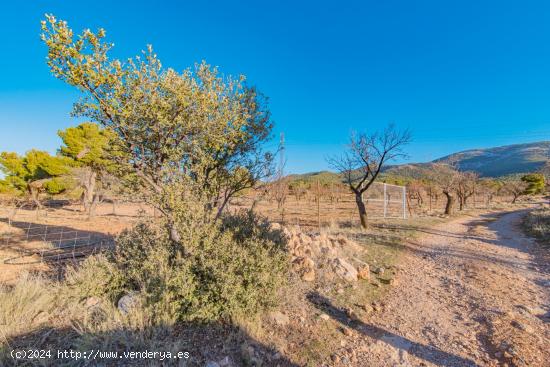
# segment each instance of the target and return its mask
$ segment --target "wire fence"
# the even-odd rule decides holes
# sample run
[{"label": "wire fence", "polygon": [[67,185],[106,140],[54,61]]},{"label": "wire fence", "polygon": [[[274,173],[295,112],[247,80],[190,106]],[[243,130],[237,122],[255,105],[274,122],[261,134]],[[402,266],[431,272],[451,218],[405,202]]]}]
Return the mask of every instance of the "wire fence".
[{"label": "wire fence", "polygon": [[[323,186],[318,183],[305,192],[280,192],[276,195],[271,195],[269,192],[238,197],[231,201],[230,206],[234,210],[253,208],[258,212],[266,216],[272,220],[286,224],[294,224],[304,226],[320,227],[343,221],[353,224],[358,220],[357,213],[357,207],[355,195],[343,187],[334,185]],[[362,199],[366,206],[369,218],[408,219],[407,200],[407,191],[405,186],[401,186],[375,182],[363,195]]]},{"label": "wire fence", "polygon": [[11,226],[19,231],[6,235],[3,239],[5,246],[18,254],[4,260],[4,264],[17,265],[24,265],[42,263],[57,263],[67,261],[78,261],[87,256],[112,247],[113,243],[111,239],[106,236],[96,234],[86,231],[77,230],[61,226],[52,226],[27,222],[10,222]]}]

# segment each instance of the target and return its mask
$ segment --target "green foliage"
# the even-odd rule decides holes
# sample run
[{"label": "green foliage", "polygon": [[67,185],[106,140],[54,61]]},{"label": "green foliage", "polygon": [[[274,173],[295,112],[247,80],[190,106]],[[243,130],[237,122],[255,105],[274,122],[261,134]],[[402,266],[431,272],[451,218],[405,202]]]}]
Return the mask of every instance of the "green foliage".
[{"label": "green foliage", "polygon": [[524,220],[524,226],[528,234],[533,236],[538,239],[541,243],[545,245],[550,246],[550,208],[546,207],[530,211],[526,216]]},{"label": "green foliage", "polygon": [[66,191],[75,188],[75,181],[68,177],[62,176],[60,177],[55,177],[51,179],[44,183],[44,187],[47,193],[53,195],[59,194]]},{"label": "green foliage", "polygon": [[[27,152],[24,156],[20,156],[16,153],[10,152],[4,152],[0,153],[0,169],[6,176],[1,185],[7,190],[14,190],[20,192],[24,192],[30,182],[43,179],[49,179],[61,176],[68,173],[70,168],[71,163],[68,159],[63,157],[53,156],[46,152],[33,149]],[[51,183],[52,193],[60,189],[60,182]]]},{"label": "green foliage", "polygon": [[327,187],[331,185],[337,185],[342,184],[343,179],[341,175],[336,173],[325,171],[309,173],[308,174],[292,175],[289,176],[291,188],[308,188],[315,187],[318,181],[320,185]]},{"label": "green foliage", "polygon": [[85,165],[97,169],[101,169],[113,163],[107,156],[106,152],[109,142],[113,139],[113,135],[108,130],[102,129],[95,123],[86,122],[74,127],[70,127],[63,131],[58,131],[58,135],[62,140],[64,145],[60,149],[61,154],[72,159],[80,165]]},{"label": "green foliage", "polygon": [[170,240],[166,232],[142,222],[118,236],[116,249],[107,260],[88,260],[83,267],[84,276],[72,276],[73,284],[87,295],[105,295],[114,301],[124,292],[137,291],[144,302],[145,306],[157,320],[166,320],[202,321],[228,319],[238,316],[251,316],[277,302],[279,290],[286,280],[288,259],[285,250],[285,241],[280,232],[270,230],[268,222],[249,213],[244,213],[225,217],[222,222],[207,223],[202,220],[203,213],[199,213],[180,225],[185,248]]},{"label": "green foliage", "polygon": [[542,194],[545,189],[545,178],[543,174],[539,173],[534,173],[523,176],[521,180],[527,184],[527,188],[525,190],[525,194],[530,195]]},{"label": "green foliage", "polygon": [[229,197],[242,190],[251,187],[266,174],[271,164],[271,155],[262,151],[263,143],[269,138],[272,128],[269,111],[266,107],[266,101],[256,90],[245,85],[244,78],[221,77],[216,69],[204,63],[180,73],[163,67],[151,47],[140,57],[123,61],[109,58],[109,51],[114,45],[105,41],[105,31],[101,29],[95,33],[87,29],[77,38],[66,23],[48,15],[42,23],[42,39],[48,48],[48,65],[53,75],[84,92],[84,98],[75,105],[74,115],[86,117],[113,132],[117,136],[115,149],[133,169],[140,182],[152,196],[150,201],[169,217],[174,209],[158,199],[170,194],[174,187],[195,191],[208,197],[208,206],[221,212]]}]

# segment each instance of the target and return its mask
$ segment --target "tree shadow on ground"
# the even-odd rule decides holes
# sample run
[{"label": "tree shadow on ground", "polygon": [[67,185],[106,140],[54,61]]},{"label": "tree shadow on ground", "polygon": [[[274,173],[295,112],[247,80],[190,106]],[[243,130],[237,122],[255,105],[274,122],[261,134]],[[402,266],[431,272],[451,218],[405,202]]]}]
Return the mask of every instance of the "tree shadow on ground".
[{"label": "tree shadow on ground", "polygon": [[[216,323],[208,324],[182,324],[171,326],[160,326],[138,330],[118,329],[97,333],[78,332],[76,328],[60,328],[44,327],[9,339],[0,346],[0,366],[10,366],[112,366],[205,366],[207,362],[217,362],[213,366],[237,367],[242,366],[267,366],[294,367],[298,366],[275,349],[257,341],[239,327]],[[39,350],[50,351],[50,357],[30,359],[14,359],[12,351],[28,351]],[[143,353],[130,355],[131,352]],[[171,352],[170,359],[166,352]],[[146,357],[143,352],[149,353]]]},{"label": "tree shadow on ground", "polygon": [[329,299],[316,292],[312,292],[307,295],[308,301],[321,311],[325,313],[335,320],[346,326],[354,329],[361,333],[374,339],[382,341],[399,350],[405,350],[406,352],[426,361],[434,364],[438,366],[454,367],[463,366],[478,366],[474,361],[442,350],[436,347],[415,342],[377,326],[367,324],[359,320],[349,318],[345,311],[333,305]]},{"label": "tree shadow on ground", "polygon": [[0,218],[0,222],[10,224],[15,231],[0,238],[0,250],[4,250],[14,254],[3,260],[5,264],[18,265],[29,265],[43,263],[55,270],[59,270],[69,263],[77,263],[86,257],[112,247],[114,243],[113,237],[104,233],[79,229],[67,226],[37,223],[29,221],[10,221],[6,218]]}]

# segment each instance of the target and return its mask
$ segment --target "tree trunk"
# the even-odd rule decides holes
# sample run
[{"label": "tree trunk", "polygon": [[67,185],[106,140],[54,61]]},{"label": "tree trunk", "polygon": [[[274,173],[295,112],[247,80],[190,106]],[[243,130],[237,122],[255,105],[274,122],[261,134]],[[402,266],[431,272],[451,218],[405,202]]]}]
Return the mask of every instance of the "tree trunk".
[{"label": "tree trunk", "polygon": [[95,216],[95,211],[99,202],[99,195],[95,194],[93,199],[90,205],[89,206],[88,215],[88,219],[90,219]]},{"label": "tree trunk", "polygon": [[363,201],[362,196],[363,195],[355,193],[355,197],[357,206],[361,224],[362,228],[366,229],[368,226],[367,214],[366,207]]},{"label": "tree trunk", "polygon": [[445,208],[445,214],[448,215],[452,215],[454,207],[455,198],[454,197],[451,193],[447,192],[444,192],[444,196],[445,195],[447,200]]},{"label": "tree trunk", "polygon": [[88,171],[85,175],[83,185],[84,186],[83,201],[84,209],[90,218],[93,214],[92,211],[94,210],[93,205],[94,207],[95,194],[95,190],[97,175],[98,174],[89,168],[88,167]]}]

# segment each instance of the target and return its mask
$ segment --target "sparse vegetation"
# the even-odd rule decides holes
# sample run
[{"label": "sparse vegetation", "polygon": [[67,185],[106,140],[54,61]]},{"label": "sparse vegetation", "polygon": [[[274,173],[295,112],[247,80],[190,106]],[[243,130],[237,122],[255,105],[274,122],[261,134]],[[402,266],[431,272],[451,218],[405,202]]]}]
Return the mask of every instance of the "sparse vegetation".
[{"label": "sparse vegetation", "polygon": [[[433,365],[536,365],[548,355],[542,338],[548,313],[536,296],[550,280],[536,250],[516,238],[520,218],[548,192],[548,142],[457,153],[428,163],[390,166],[390,162],[406,157],[404,147],[411,142],[411,133],[392,124],[377,132],[351,134],[350,143],[342,156],[330,158],[328,164],[338,171],[285,176],[284,133],[281,137],[279,168],[269,150],[274,126],[266,98],[242,76],[227,76],[204,61],[180,72],[162,65],[151,45],[139,56],[125,60],[113,57],[104,29],[75,34],[66,22],[47,14],[41,24],[41,39],[48,50],[46,63],[54,77],[82,93],[71,114],[89,121],[57,132],[63,143],[54,154],[32,148],[24,154],[0,152],[0,210],[6,213],[0,224],[0,290],[0,365],[82,366],[87,365],[175,365],[215,367],[364,365]],[[68,358],[57,355],[61,351],[189,353],[184,359]],[[550,208],[544,203],[524,217],[524,231],[550,247]],[[47,358],[13,358],[16,350],[51,351]],[[492,178],[482,173],[513,172],[513,176]],[[520,159],[505,155],[519,151]],[[530,168],[519,173],[518,166]]]},{"label": "sparse vegetation", "polygon": [[524,220],[524,226],[528,234],[535,237],[539,241],[546,246],[550,246],[550,208],[546,207],[530,211],[526,216]]}]

